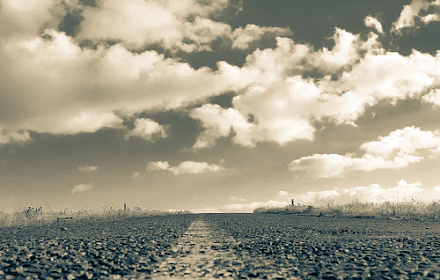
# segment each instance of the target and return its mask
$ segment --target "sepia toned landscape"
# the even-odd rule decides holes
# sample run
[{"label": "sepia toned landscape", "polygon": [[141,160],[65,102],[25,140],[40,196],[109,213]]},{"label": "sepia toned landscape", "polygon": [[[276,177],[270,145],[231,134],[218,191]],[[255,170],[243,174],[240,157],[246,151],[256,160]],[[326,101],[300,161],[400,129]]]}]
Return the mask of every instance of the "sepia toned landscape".
[{"label": "sepia toned landscape", "polygon": [[440,279],[438,234],[440,218],[440,0],[325,0],[0,0],[0,279],[378,279]]}]

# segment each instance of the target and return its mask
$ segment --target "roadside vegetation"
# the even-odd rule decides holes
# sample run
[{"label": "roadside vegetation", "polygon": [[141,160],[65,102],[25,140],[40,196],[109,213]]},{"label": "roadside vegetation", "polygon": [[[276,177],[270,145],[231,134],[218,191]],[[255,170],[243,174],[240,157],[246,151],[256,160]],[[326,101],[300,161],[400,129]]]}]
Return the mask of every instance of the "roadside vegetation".
[{"label": "roadside vegetation", "polygon": [[440,201],[432,202],[411,201],[399,202],[388,202],[377,203],[363,202],[355,202],[344,204],[335,204],[331,202],[325,204],[315,205],[287,205],[284,207],[269,208],[271,207],[261,207],[254,210],[254,213],[281,214],[291,214],[308,215],[325,216],[348,217],[364,217],[375,218],[398,219],[423,220],[440,220]]},{"label": "roadside vegetation", "polygon": [[164,211],[152,210],[143,210],[139,207],[120,209],[116,209],[112,207],[104,207],[99,210],[81,210],[77,211],[66,209],[62,211],[46,211],[41,207],[36,208],[30,207],[29,208],[20,210],[19,211],[9,212],[0,211],[0,227],[21,226],[35,225],[68,220],[82,221],[93,220],[113,220],[131,217],[136,217],[160,215],[181,214],[185,214],[190,212],[179,210]]}]

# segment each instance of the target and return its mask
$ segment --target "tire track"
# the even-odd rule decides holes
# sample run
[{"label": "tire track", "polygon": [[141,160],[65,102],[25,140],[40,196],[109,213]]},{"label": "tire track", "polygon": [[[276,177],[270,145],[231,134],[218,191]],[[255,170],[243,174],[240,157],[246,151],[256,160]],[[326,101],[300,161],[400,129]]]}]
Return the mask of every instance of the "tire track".
[{"label": "tire track", "polygon": [[151,275],[153,279],[237,279],[239,272],[243,266],[243,262],[237,258],[232,245],[236,243],[234,238],[225,236],[218,231],[213,231],[208,222],[203,220],[196,220],[182,236],[172,250],[176,257],[170,257],[161,263],[156,271]]}]

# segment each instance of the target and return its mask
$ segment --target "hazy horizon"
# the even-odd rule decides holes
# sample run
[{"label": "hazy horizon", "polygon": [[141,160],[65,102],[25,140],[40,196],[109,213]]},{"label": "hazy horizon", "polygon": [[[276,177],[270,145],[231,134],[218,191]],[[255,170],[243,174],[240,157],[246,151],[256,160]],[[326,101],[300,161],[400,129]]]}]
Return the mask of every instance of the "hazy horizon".
[{"label": "hazy horizon", "polygon": [[183,209],[198,212],[249,212],[259,206],[284,206],[293,198],[296,202],[305,204],[328,200],[338,202],[440,200],[440,179],[436,173],[440,162],[440,36],[440,1],[414,0],[365,1],[199,0],[168,1],[160,0],[74,0],[52,1],[0,0],[0,211],[40,206],[51,210],[74,209],[98,209],[104,206],[122,208],[124,204],[148,210]]}]

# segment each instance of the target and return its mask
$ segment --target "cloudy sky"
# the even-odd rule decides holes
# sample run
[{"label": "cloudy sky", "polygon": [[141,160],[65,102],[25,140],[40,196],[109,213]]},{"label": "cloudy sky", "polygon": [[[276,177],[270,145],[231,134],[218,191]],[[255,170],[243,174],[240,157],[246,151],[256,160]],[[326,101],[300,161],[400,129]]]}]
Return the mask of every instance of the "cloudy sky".
[{"label": "cloudy sky", "polygon": [[208,211],[239,212],[266,205],[285,205],[292,198],[301,203],[401,200],[422,199],[440,199],[440,55],[440,1],[416,0],[359,1],[217,0],[32,0],[0,0],[0,210],[42,206],[47,209],[95,209],[105,206],[122,207],[123,203],[148,209],[186,209],[204,212]]}]

